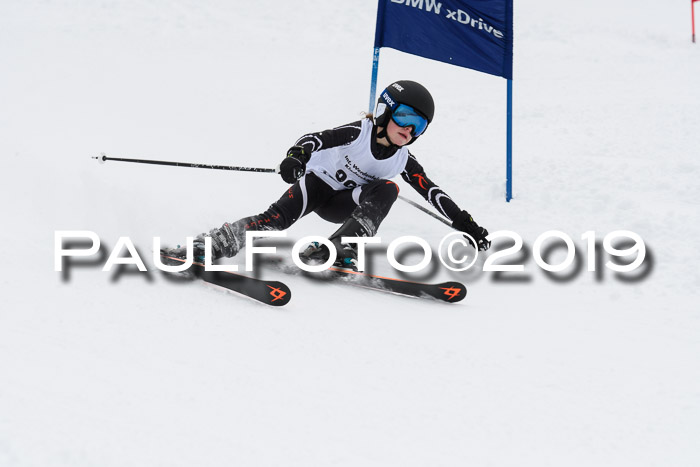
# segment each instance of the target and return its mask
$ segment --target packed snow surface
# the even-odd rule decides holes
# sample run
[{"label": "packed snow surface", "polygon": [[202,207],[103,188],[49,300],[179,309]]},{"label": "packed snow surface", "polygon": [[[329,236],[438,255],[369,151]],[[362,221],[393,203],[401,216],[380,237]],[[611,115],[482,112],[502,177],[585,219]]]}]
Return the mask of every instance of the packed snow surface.
[{"label": "packed snow surface", "polygon": [[[152,265],[152,237],[169,244],[267,208],[288,187],[277,175],[98,162],[90,158],[104,152],[111,156],[274,168],[299,135],[358,120],[368,101],[376,2],[304,0],[294,2],[6,0],[0,3],[0,148],[4,167],[2,240],[8,260],[2,271],[3,303],[0,312],[0,467],[59,466],[517,466],[700,466],[700,314],[698,305],[700,216],[700,44],[691,44],[689,1],[516,2],[514,64],[514,201],[504,202],[506,82],[501,79],[383,48],[379,68],[380,87],[400,78],[422,82],[434,94],[437,111],[429,130],[411,148],[433,180],[490,232],[513,231],[523,239],[525,249],[502,260],[525,265],[520,273],[483,272],[484,253],[470,272],[453,273],[434,260],[432,270],[404,277],[390,267],[385,254],[389,242],[407,234],[425,238],[434,249],[451,229],[399,200],[379,231],[383,243],[372,251],[370,266],[375,273],[429,281],[460,280],[469,286],[467,299],[453,305],[386,294],[259,267],[253,274],[287,283],[294,293],[288,306],[276,309],[197,283],[185,285],[166,280]],[[90,230],[100,236],[105,256],[79,260],[63,274],[54,270],[55,231]],[[639,271],[618,274],[605,267],[604,236],[622,229],[641,236],[648,254]],[[576,245],[576,263],[564,271],[547,275],[533,258],[536,238],[553,229],[567,234]],[[336,229],[312,214],[291,227],[285,240],[263,241],[288,262],[290,246],[305,235],[328,235]],[[131,267],[101,272],[106,257],[122,236],[132,239],[150,272]],[[592,232],[602,253],[595,272],[588,271],[586,232]],[[553,265],[565,259],[562,240],[559,244],[548,259]],[[398,180],[403,196],[425,203],[408,185]],[[421,259],[414,250],[403,257],[407,264]],[[513,242],[503,238],[490,255]]]}]

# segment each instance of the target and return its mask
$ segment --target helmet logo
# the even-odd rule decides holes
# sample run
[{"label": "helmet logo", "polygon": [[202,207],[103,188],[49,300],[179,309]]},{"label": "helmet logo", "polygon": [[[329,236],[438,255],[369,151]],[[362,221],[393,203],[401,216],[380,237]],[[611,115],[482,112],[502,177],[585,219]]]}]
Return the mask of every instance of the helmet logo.
[{"label": "helmet logo", "polygon": [[382,95],[383,99],[387,102],[389,106],[393,109],[396,105],[395,101],[393,100],[386,90],[385,90]]},{"label": "helmet logo", "polygon": [[396,88],[399,92],[403,91],[405,89],[402,86],[397,83],[393,83],[395,84],[392,84],[392,87]]}]

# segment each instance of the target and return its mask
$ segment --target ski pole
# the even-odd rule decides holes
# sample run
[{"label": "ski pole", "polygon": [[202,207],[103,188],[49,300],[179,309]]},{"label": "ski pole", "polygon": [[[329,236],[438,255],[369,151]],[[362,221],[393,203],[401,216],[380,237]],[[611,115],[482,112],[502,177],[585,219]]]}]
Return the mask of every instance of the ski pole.
[{"label": "ski pole", "polygon": [[276,169],[236,166],[229,166],[179,162],[162,161],[141,159],[119,158],[106,156],[105,153],[101,153],[100,156],[94,156],[93,159],[97,159],[100,163],[104,163],[107,161],[116,161],[136,163],[150,164],[171,166],[220,170],[244,171],[249,172],[276,173]]},{"label": "ski pole", "polygon": [[418,209],[429,215],[434,218],[451,227],[452,227],[452,223],[447,220],[443,217],[435,213],[415,202],[401,195],[397,196],[405,202]]},{"label": "ski pole", "polygon": [[433,212],[413,201],[400,195],[398,197],[402,200],[414,207],[420,210],[443,223],[447,225],[456,231],[462,233],[471,245],[476,249],[478,249],[478,247],[474,242],[473,238],[467,234],[460,230],[454,227],[451,222],[450,222],[442,216],[439,215]]},{"label": "ski pole", "polygon": [[[222,170],[245,171],[251,172],[272,173],[277,173],[276,169],[248,167],[234,166],[227,166],[203,164],[180,162],[161,161],[153,160],[107,157],[104,152],[98,156],[94,156],[93,159],[97,159],[101,163],[108,161],[116,161],[138,163],[161,165],[183,167]],[[431,211],[417,203],[399,194],[399,198],[405,202],[447,225],[452,227],[451,223],[443,217]]]}]

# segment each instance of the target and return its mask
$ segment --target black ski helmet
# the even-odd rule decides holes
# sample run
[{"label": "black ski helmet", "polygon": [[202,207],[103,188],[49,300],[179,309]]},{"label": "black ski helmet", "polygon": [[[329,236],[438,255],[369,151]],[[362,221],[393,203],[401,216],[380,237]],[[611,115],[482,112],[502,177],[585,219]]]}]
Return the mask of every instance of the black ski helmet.
[{"label": "black ski helmet", "polygon": [[[434,116],[434,102],[432,97],[428,90],[422,85],[414,81],[406,80],[400,80],[389,85],[385,90],[380,93],[375,110],[374,116],[375,124],[384,128],[385,132],[392,114],[392,108],[399,104],[404,104],[411,107],[426,118],[429,124]],[[418,137],[416,136],[407,144],[411,144]]]}]

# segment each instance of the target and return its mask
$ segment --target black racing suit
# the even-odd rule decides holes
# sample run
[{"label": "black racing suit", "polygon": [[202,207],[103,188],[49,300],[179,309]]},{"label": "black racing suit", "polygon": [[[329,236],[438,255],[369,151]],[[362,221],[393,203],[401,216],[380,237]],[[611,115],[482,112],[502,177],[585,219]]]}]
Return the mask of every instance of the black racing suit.
[{"label": "black racing suit", "polygon": [[[357,228],[352,232],[347,232],[345,236],[373,236],[397,199],[399,189],[395,183],[386,179],[378,179],[346,189],[333,188],[315,173],[308,173],[282,194],[280,198],[261,214],[244,218],[230,224],[224,224],[221,229],[212,230],[211,235],[219,238],[224,246],[223,256],[234,256],[245,244],[245,230],[285,230],[299,219],[311,212],[315,212],[323,219],[333,223],[342,223],[353,218],[356,222]],[[413,155],[409,153],[401,176],[408,183],[441,214],[454,221],[461,211],[448,195],[427,177],[423,168]],[[319,150],[349,145],[361,135],[361,120],[338,128],[302,136],[295,144],[304,148],[306,154],[320,153],[315,157],[324,157]],[[369,131],[365,121],[365,132],[371,131],[369,147],[374,158],[378,160],[389,159],[402,149],[397,146],[385,147],[376,142],[376,127],[372,125]]]},{"label": "black racing suit", "polygon": [[[350,216],[358,207],[358,203],[353,198],[351,189],[336,191],[313,173],[305,174],[304,186],[297,180],[268,210],[257,216],[252,216],[246,224],[246,229],[285,230],[300,218],[314,211],[323,219],[333,223],[341,223]],[[439,212],[450,220],[454,220],[461,210],[449,196],[427,177],[423,168],[414,155],[410,154],[401,176],[408,183]],[[374,227],[374,233],[398,197],[398,186],[387,180],[378,180],[362,186],[359,202]],[[359,121],[338,128],[302,136],[294,145],[304,147],[306,154],[313,154],[319,146],[325,149],[349,144],[359,136]],[[371,148],[373,156],[378,159],[386,159],[392,157],[399,148],[395,146],[386,147],[376,143],[376,127],[373,127]]]}]

